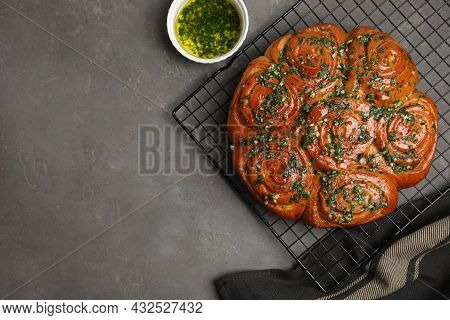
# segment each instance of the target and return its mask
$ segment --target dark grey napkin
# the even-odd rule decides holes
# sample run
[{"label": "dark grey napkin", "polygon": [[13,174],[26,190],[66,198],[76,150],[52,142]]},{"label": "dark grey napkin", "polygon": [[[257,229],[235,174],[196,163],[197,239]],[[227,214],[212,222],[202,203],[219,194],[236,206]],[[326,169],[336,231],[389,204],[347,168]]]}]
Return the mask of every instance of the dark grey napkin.
[{"label": "dark grey napkin", "polygon": [[357,271],[344,281],[339,287],[328,293],[323,293],[305,272],[298,267],[290,271],[278,270],[267,270],[240,272],[223,276],[214,282],[220,298],[225,299],[374,299],[448,299],[450,295],[450,247],[449,243],[450,223],[450,195],[447,194],[437,202],[396,237],[387,241],[383,234],[379,235],[377,241],[383,248],[365,268]]}]

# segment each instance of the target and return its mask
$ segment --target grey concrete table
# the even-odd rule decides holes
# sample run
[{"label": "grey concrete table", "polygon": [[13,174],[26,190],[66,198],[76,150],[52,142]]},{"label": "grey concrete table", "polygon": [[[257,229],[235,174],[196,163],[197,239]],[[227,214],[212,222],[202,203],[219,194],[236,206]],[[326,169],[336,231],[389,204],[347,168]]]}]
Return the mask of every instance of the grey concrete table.
[{"label": "grey concrete table", "polygon": [[[165,20],[170,0],[98,0],[94,1],[58,0],[0,0],[0,297],[15,299],[39,298],[54,299],[64,298],[195,299],[217,298],[211,281],[222,274],[242,270],[292,266],[293,260],[239,197],[219,175],[164,173],[144,177],[138,173],[138,129],[140,125],[176,126],[169,113],[183,97],[199,85],[218,65],[206,66],[188,62],[173,49],[166,35]],[[296,1],[292,0],[246,0],[250,16],[249,40]],[[183,138],[181,143],[188,145],[189,141]]]}]

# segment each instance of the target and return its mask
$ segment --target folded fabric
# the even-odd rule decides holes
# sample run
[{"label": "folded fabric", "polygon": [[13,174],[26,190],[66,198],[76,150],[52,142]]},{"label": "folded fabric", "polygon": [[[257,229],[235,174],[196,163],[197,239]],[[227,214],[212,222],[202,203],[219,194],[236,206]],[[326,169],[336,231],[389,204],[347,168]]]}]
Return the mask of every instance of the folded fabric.
[{"label": "folded fabric", "polygon": [[448,299],[450,295],[450,217],[449,213],[450,196],[447,195],[414,222],[395,239],[384,246],[365,268],[357,271],[337,288],[329,293],[323,293],[305,272],[298,267],[291,271],[275,270],[249,271],[227,275],[218,279],[215,283],[219,296],[223,299]]}]

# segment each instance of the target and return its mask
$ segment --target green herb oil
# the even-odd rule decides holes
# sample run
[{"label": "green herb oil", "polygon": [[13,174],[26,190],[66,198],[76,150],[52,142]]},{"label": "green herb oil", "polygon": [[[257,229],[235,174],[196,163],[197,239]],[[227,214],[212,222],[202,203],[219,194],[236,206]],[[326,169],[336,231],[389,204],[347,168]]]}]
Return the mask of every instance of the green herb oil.
[{"label": "green herb oil", "polygon": [[228,0],[190,0],[181,10],[176,21],[176,32],[180,43],[187,52],[197,57],[209,59],[223,55],[228,52],[235,46],[239,39],[241,32],[241,21],[240,16],[235,6]]}]

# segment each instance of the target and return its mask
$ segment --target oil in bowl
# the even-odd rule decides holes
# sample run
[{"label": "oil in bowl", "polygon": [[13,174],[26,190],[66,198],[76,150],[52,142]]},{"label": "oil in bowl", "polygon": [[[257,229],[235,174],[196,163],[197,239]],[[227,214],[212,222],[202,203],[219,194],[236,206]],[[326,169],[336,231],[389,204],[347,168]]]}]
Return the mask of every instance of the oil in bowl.
[{"label": "oil in bowl", "polygon": [[181,46],[190,54],[198,58],[209,59],[219,57],[225,54],[234,48],[238,42],[242,31],[242,22],[238,11],[234,5],[230,0],[189,0],[180,11],[176,19],[175,28],[177,38]]}]

